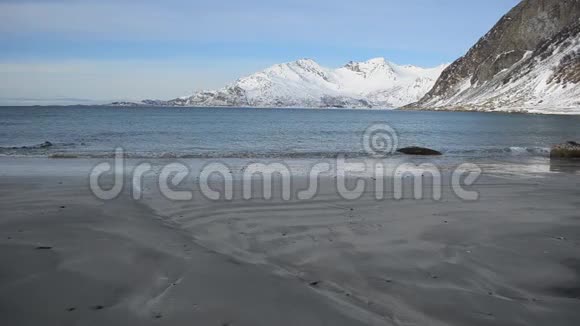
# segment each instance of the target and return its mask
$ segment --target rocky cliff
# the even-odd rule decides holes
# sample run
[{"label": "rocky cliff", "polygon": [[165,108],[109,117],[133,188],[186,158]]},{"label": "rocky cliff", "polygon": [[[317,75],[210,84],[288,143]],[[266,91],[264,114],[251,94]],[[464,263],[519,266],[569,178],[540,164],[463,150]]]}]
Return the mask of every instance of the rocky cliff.
[{"label": "rocky cliff", "polygon": [[462,57],[457,60],[444,70],[432,89],[418,102],[405,108],[420,109],[474,110],[489,111],[519,111],[543,113],[580,113],[580,0],[524,0],[508,13]]}]

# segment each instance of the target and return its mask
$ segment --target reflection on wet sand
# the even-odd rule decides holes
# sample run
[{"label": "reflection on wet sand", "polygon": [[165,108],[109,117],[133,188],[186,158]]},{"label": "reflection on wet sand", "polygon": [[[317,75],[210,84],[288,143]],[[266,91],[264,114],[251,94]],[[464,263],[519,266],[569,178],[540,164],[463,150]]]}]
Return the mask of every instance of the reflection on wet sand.
[{"label": "reflection on wet sand", "polygon": [[580,174],[580,159],[566,159],[550,158],[550,171],[555,172],[567,173],[576,174]]}]

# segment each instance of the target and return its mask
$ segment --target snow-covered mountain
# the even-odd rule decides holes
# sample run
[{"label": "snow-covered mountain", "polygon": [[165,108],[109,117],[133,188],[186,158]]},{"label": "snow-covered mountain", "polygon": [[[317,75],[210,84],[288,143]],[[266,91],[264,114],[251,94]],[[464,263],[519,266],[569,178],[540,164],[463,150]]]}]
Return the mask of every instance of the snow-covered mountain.
[{"label": "snow-covered mountain", "polygon": [[371,107],[390,108],[399,107],[417,101],[430,90],[446,65],[426,69],[414,66],[401,66],[387,61],[383,58],[377,58],[362,62],[351,62],[338,69],[324,68],[311,59],[303,59],[292,62],[275,65],[262,71],[243,78],[219,90],[197,92],[193,95],[168,101],[166,104],[180,106],[227,106],[272,107],[299,107],[308,108],[331,107]]},{"label": "snow-covered mountain", "polygon": [[512,111],[538,113],[580,113],[580,0],[524,0],[507,14],[462,57],[449,66],[443,73],[431,91],[422,100],[407,107],[414,109],[428,109],[494,111]]}]

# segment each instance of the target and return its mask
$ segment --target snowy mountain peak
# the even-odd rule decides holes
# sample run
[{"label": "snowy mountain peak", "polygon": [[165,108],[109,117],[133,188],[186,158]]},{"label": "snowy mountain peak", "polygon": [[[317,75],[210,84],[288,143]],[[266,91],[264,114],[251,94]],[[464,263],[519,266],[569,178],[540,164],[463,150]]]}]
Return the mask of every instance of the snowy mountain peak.
[{"label": "snowy mountain peak", "polygon": [[309,58],[304,58],[296,61],[295,60],[295,64],[302,66],[308,67],[311,66],[315,67],[319,67],[318,63],[313,60]]},{"label": "snowy mountain peak", "polygon": [[362,74],[365,78],[374,73],[385,74],[389,75],[394,73],[392,65],[387,61],[383,58],[375,58],[362,62],[357,62],[351,61],[343,67],[354,72]]},{"label": "snowy mountain peak", "polygon": [[314,80],[318,79],[327,80],[328,78],[326,69],[320,66],[318,63],[311,59],[299,59],[299,60],[291,62],[279,64],[273,66],[253,75],[243,78],[240,80],[256,79],[263,75],[267,78],[276,79],[284,79],[297,82],[302,81]]},{"label": "snowy mountain peak", "polygon": [[202,106],[237,106],[270,107],[377,107],[391,108],[398,107],[416,101],[428,92],[445,66],[427,69],[416,67],[399,66],[389,62],[383,58],[376,58],[361,62],[350,62],[343,67],[335,69],[323,67],[311,59],[301,59],[291,62],[274,65],[260,72],[244,77],[220,90],[200,92],[188,97],[169,101],[170,105]]}]

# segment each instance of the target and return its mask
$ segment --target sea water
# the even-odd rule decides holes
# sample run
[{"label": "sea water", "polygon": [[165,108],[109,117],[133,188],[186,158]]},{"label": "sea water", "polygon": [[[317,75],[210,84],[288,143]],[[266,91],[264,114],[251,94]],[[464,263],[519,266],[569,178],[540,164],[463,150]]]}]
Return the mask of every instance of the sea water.
[{"label": "sea water", "polygon": [[[92,158],[111,157],[116,148],[123,148],[127,157],[144,158],[205,158],[308,159],[331,158],[343,153],[346,157],[364,157],[368,155],[364,145],[365,130],[375,125],[389,125],[394,132],[398,148],[409,146],[429,147],[442,152],[446,158],[501,159],[515,159],[546,158],[552,145],[571,140],[580,140],[580,116],[537,115],[465,112],[429,112],[321,109],[182,108],[153,107],[132,108],[93,106],[72,107],[0,107],[0,156],[13,156],[66,158],[85,157]],[[39,146],[48,141],[52,146]]]}]

